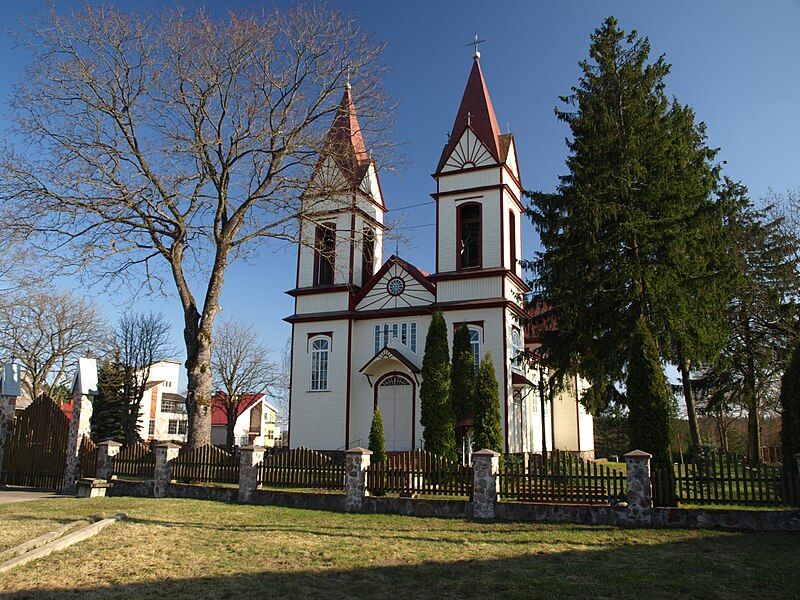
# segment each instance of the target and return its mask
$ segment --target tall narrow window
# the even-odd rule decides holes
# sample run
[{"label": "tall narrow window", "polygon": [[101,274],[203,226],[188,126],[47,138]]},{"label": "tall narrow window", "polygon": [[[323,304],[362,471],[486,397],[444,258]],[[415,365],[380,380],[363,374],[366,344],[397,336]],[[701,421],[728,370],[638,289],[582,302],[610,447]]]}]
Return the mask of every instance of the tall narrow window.
[{"label": "tall narrow window", "polygon": [[374,273],[375,247],[375,233],[371,228],[367,227],[363,229],[362,250],[362,263],[361,286],[365,285],[367,281],[371,278]]},{"label": "tall narrow window", "polygon": [[480,330],[476,328],[469,328],[470,338],[470,342],[472,350],[475,370],[477,371],[480,365]]},{"label": "tall narrow window", "polygon": [[408,323],[402,323],[401,326],[401,343],[404,345],[408,346]]},{"label": "tall narrow window", "polygon": [[381,342],[381,325],[377,324],[374,327],[374,349],[376,355],[382,347]]},{"label": "tall narrow window", "polygon": [[458,207],[458,216],[459,242],[457,266],[459,269],[481,267],[481,205],[476,203],[468,203]]},{"label": "tall narrow window", "polygon": [[409,347],[412,352],[415,353],[417,352],[417,322],[411,322],[409,326]]},{"label": "tall narrow window", "polygon": [[311,391],[322,391],[328,389],[328,371],[329,357],[330,341],[325,338],[312,339],[311,382]]},{"label": "tall narrow window", "polygon": [[327,223],[317,226],[315,240],[314,285],[328,285],[333,284],[334,280],[335,253],[336,239],[336,228],[335,223]]},{"label": "tall narrow window", "polygon": [[516,218],[514,212],[510,210],[509,213],[509,233],[510,255],[510,269],[516,273],[517,254],[516,249]]},{"label": "tall narrow window", "polygon": [[523,345],[520,330],[515,327],[512,331],[511,339],[512,341],[511,345],[512,349],[512,368],[521,368],[523,357]]}]

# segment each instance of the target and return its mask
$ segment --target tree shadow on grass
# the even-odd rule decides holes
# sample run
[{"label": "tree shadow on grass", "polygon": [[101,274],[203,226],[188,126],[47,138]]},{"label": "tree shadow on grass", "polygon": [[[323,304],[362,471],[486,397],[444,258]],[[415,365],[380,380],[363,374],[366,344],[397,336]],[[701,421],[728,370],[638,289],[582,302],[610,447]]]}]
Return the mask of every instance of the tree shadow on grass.
[{"label": "tree shadow on grass", "polygon": [[[800,575],[795,558],[800,554],[800,536],[788,534],[723,534],[701,538],[648,545],[620,545],[603,549],[577,548],[547,553],[548,545],[530,542],[527,549],[516,548],[512,557],[405,564],[400,556],[384,556],[383,564],[359,566],[359,554],[352,557],[354,568],[332,567],[320,557],[312,567],[300,568],[295,557],[265,556],[263,571],[181,578],[179,571],[169,578],[143,582],[69,586],[69,565],[63,565],[64,587],[44,587],[28,581],[45,581],[49,576],[50,564],[20,584],[25,588],[3,593],[4,582],[0,579],[0,599],[22,598],[62,600],[80,598],[234,598],[238,600],[253,598],[453,598],[618,598],[622,599],[679,598],[792,598],[800,596]],[[169,549],[164,549],[164,561],[169,563]],[[113,581],[115,573],[107,573],[108,581]],[[136,560],[133,548],[130,560]]]}]

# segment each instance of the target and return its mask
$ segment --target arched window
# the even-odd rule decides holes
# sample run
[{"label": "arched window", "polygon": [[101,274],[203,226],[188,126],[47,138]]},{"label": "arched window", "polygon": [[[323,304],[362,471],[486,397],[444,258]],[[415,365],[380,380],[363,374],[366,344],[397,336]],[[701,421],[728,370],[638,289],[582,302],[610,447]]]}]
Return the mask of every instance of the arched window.
[{"label": "arched window", "polygon": [[457,269],[481,267],[481,243],[482,235],[481,212],[481,204],[471,202],[459,206],[457,210],[458,244]]},{"label": "arched window", "polygon": [[335,223],[326,223],[317,226],[315,237],[314,272],[314,285],[330,285],[334,283],[335,250],[336,244],[336,227]]},{"label": "arched window", "polygon": [[520,330],[515,327],[512,331],[511,339],[512,353],[512,367],[520,368],[522,366],[523,354],[524,350]]},{"label": "arched window", "polygon": [[374,273],[375,247],[375,234],[374,230],[368,227],[365,227],[363,232],[362,247],[362,264],[361,285],[364,286]]},{"label": "arched window", "polygon": [[470,342],[472,350],[474,362],[474,367],[477,372],[480,365],[481,354],[480,351],[480,344],[481,330],[477,328],[470,327],[469,330],[470,338]]},{"label": "arched window", "polygon": [[328,373],[330,342],[329,338],[316,338],[311,341],[311,391],[323,391],[328,389]]}]

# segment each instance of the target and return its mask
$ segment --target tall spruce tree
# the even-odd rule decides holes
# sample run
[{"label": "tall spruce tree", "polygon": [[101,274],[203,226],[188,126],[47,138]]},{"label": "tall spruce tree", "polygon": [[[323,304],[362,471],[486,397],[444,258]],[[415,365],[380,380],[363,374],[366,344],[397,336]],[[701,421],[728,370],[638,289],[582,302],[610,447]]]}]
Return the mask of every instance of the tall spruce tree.
[{"label": "tall spruce tree", "polygon": [[456,423],[466,418],[473,416],[474,412],[473,402],[476,374],[469,330],[466,325],[462,324],[454,332],[451,377],[451,400]]},{"label": "tall spruce tree", "polygon": [[93,409],[90,421],[91,437],[96,442],[110,439],[121,440],[125,438],[125,403],[121,395],[122,384],[124,376],[123,369],[113,359],[100,362],[98,369],[98,394],[93,398],[92,405]]},{"label": "tall spruce tree", "polygon": [[376,463],[383,463],[387,460],[387,455],[385,447],[385,441],[382,417],[379,408],[376,407],[373,414],[369,437],[369,444],[368,448],[372,453],[371,462]]},{"label": "tall spruce tree", "polygon": [[628,369],[626,382],[628,409],[628,436],[632,449],[642,450],[652,454],[652,465],[654,469],[671,469],[672,464],[669,451],[669,424],[671,408],[671,392],[662,367],[660,357],[653,338],[644,318],[640,316],[630,340]]},{"label": "tall spruce tree", "polygon": [[692,109],[666,97],[665,79],[670,69],[663,56],[650,60],[650,42],[635,31],[626,34],[611,16],[592,34],[588,60],[580,62],[581,78],[570,96],[559,98],[567,107],[555,110],[558,118],[570,126],[568,173],[561,177],[557,193],[527,192],[532,201],[530,215],[539,232],[544,249],[528,264],[538,276],[539,299],[552,308],[538,316],[543,321],[556,316],[559,328],[542,333],[543,348],[552,364],[563,372],[579,372],[600,388],[622,381],[629,355],[628,345],[640,316],[644,318],[663,357],[672,360],[679,352],[687,375],[696,362],[706,360],[722,342],[720,331],[731,277],[718,251],[725,243],[723,211],[713,194],[719,173],[713,162],[716,151],[707,147],[704,124],[696,124]]},{"label": "tall spruce tree", "polygon": [[442,312],[437,310],[432,317],[426,339],[422,370],[422,383],[420,387],[421,423],[424,429],[423,434],[425,449],[438,455],[455,460],[456,456],[455,423],[450,394],[450,365],[446,325]]},{"label": "tall spruce tree", "polygon": [[477,450],[488,449],[503,453],[503,445],[498,384],[495,373],[492,353],[487,351],[480,364],[474,391],[474,404],[475,408],[474,427],[474,445]]},{"label": "tall spruce tree", "polygon": [[753,205],[743,185],[726,179],[719,192],[733,208],[728,226],[732,240],[730,256],[735,263],[739,274],[733,296],[727,308],[726,317],[730,330],[725,345],[715,363],[698,377],[697,385],[710,397],[710,410],[731,404],[741,406],[747,412],[748,456],[756,464],[760,459],[762,414],[776,405],[775,390],[790,351],[800,337],[797,297],[800,286],[798,270],[797,239],[784,225],[782,218],[772,216],[772,206],[758,208]]},{"label": "tall spruce tree", "polygon": [[781,416],[781,441],[784,470],[794,475],[797,468],[795,457],[800,451],[800,342],[792,352],[786,369],[782,377],[780,394]]}]

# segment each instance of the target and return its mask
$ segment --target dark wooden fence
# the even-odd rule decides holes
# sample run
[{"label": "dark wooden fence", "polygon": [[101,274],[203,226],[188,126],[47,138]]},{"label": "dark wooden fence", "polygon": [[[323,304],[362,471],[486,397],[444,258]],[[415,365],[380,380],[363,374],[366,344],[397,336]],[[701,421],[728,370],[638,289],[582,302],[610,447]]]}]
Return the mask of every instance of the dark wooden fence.
[{"label": "dark wooden fence", "polygon": [[749,465],[743,456],[718,451],[690,464],[675,464],[672,472],[653,470],[652,474],[654,503],[658,506],[672,506],[677,503],[692,504],[743,505],[762,506],[800,506],[800,482],[795,468],[785,473],[781,466],[765,465]]},{"label": "dark wooden fence", "polygon": [[240,457],[238,452],[230,453],[212,445],[207,445],[192,450],[187,447],[174,460],[172,470],[172,478],[182,482],[239,483]]},{"label": "dark wooden fence", "polygon": [[319,452],[300,447],[295,449],[279,449],[266,454],[261,465],[260,474],[260,483],[264,486],[314,488],[318,489],[343,490],[345,486],[345,469],[344,465]]},{"label": "dark wooden fence", "polygon": [[69,425],[66,416],[52,400],[42,397],[32,402],[15,420],[7,438],[2,473],[0,484],[32,487],[44,489],[59,490],[63,487]]},{"label": "dark wooden fence", "polygon": [[97,476],[97,466],[98,454],[97,447],[93,441],[87,436],[83,436],[80,448],[80,478],[93,478]]},{"label": "dark wooden fence", "polygon": [[531,502],[594,504],[609,504],[624,500],[627,492],[627,477],[625,473],[592,461],[584,460],[573,454],[561,451],[551,451],[545,455],[531,455],[527,469],[523,463],[509,461],[500,468],[500,494],[503,499]]},{"label": "dark wooden fence", "polygon": [[113,459],[113,474],[121,478],[129,477],[139,479],[152,479],[154,475],[155,459],[154,454],[149,447],[141,443],[135,443],[123,447],[120,451]]},{"label": "dark wooden fence", "polygon": [[389,493],[398,493],[402,495],[422,495],[471,496],[473,487],[473,468],[439,456],[424,450],[420,449],[388,457],[386,462],[370,464],[367,474],[367,487],[371,493],[378,495]]}]

